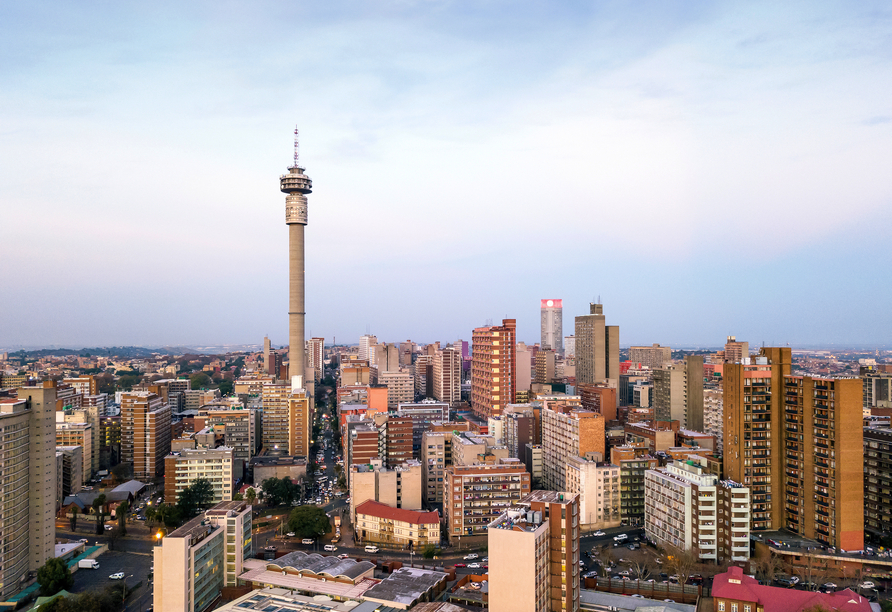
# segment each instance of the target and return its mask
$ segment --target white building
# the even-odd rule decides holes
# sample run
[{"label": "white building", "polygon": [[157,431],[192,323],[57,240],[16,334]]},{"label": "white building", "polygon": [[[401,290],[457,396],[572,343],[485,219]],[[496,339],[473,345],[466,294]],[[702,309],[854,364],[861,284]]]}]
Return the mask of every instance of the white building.
[{"label": "white building", "polygon": [[580,521],[583,531],[590,531],[621,526],[620,467],[607,462],[592,461],[581,457],[571,457],[567,460],[566,471],[567,491],[579,494],[580,514]]}]

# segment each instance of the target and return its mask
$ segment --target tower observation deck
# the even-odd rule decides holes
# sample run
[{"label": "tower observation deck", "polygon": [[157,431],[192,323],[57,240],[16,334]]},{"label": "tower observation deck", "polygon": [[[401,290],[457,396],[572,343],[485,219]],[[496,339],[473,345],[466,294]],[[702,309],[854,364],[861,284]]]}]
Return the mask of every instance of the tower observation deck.
[{"label": "tower observation deck", "polygon": [[306,195],[312,192],[312,182],[298,162],[298,147],[297,130],[295,130],[295,149],[294,162],[288,169],[288,174],[280,175],[280,190],[286,194],[286,224],[289,230],[289,374],[293,388],[303,388],[306,374],[305,337],[305,284],[304,229],[308,221]]}]

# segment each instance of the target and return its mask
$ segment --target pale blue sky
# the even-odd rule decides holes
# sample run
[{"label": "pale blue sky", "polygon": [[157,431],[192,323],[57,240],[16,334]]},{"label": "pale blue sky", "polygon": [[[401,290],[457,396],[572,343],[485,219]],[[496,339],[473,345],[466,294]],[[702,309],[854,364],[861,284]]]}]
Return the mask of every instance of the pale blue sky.
[{"label": "pale blue sky", "polygon": [[367,328],[384,340],[453,341],[489,319],[518,318],[520,339],[537,342],[539,298],[564,298],[564,329],[600,294],[609,322],[621,325],[621,344],[718,345],[728,333],[755,342],[892,344],[892,247],[892,11],[885,2],[595,2],[591,3],[441,2],[216,2],[204,3],[16,2],[0,4],[0,260],[7,284],[0,313],[0,345],[145,345],[259,342],[266,333],[278,344],[287,339],[287,235],[278,177],[290,162],[293,126],[301,126],[301,158],[314,182],[307,233],[307,332],[354,343]]}]

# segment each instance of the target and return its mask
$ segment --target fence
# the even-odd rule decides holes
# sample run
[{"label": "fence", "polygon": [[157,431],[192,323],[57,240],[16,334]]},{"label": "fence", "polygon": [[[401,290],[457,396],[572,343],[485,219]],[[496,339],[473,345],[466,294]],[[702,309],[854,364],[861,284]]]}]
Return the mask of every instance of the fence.
[{"label": "fence", "polygon": [[640,594],[651,599],[671,599],[679,603],[695,603],[701,594],[702,587],[691,585],[684,585],[669,583],[641,581],[635,580],[620,580],[598,577],[598,578],[584,578],[584,588],[620,594]]}]

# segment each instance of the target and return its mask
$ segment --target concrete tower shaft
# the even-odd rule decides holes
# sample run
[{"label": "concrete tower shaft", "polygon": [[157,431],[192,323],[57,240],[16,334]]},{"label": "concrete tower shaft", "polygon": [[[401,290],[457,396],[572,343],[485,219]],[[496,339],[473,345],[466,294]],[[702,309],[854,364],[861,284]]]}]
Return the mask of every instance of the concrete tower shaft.
[{"label": "concrete tower shaft", "polygon": [[280,190],[286,194],[286,223],[289,227],[289,361],[290,377],[301,376],[302,381],[306,373],[305,352],[305,270],[304,227],[307,223],[307,200],[306,195],[312,192],[312,181],[304,172],[303,168],[296,164],[289,167],[289,173],[280,177]]}]

